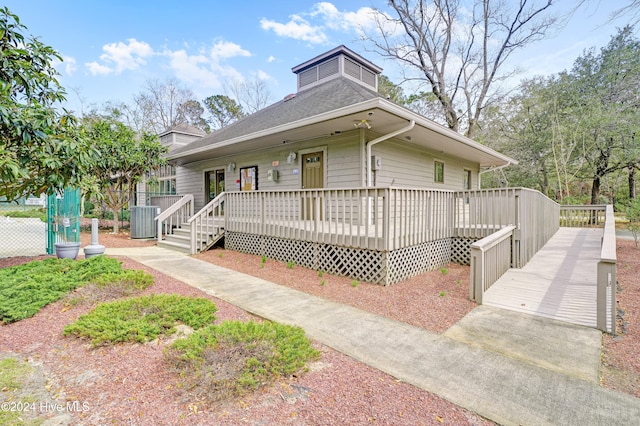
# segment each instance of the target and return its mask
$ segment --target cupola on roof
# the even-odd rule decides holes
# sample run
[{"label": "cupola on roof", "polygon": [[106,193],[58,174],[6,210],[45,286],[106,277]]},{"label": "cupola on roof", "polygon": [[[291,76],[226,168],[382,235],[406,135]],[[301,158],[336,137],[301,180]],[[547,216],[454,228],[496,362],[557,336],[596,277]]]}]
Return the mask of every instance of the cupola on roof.
[{"label": "cupola on roof", "polygon": [[330,79],[342,76],[355,81],[371,90],[377,91],[378,87],[378,75],[382,72],[381,68],[344,46],[343,44],[314,58],[292,68],[292,72],[297,75],[297,88],[298,92],[313,87]]}]

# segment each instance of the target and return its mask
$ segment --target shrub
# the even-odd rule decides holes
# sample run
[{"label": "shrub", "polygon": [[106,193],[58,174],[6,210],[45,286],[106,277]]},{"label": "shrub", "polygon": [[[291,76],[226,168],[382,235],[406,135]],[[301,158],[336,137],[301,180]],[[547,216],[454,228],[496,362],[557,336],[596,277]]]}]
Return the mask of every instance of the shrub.
[{"label": "shrub", "polygon": [[311,344],[301,328],[269,322],[260,323],[252,322],[226,321],[219,325],[211,325],[173,343],[164,354],[185,381],[188,389],[214,402],[240,395],[274,381],[279,377],[291,375],[303,369],[307,361],[317,358],[319,353]]},{"label": "shrub", "polygon": [[121,274],[111,273],[99,276],[71,294],[66,299],[66,305],[75,305],[87,303],[93,303],[130,296],[138,293],[152,285],[154,282],[153,276],[143,271],[137,270],[123,270]]},{"label": "shrub", "polygon": [[72,290],[98,278],[102,275],[114,274],[118,275],[123,273],[121,263],[115,259],[104,256],[97,256],[89,259],[79,260],[49,258],[41,261],[35,261],[13,267],[0,269],[0,323],[9,323],[33,316],[48,304],[56,301]]},{"label": "shrub", "polygon": [[65,327],[63,335],[74,335],[78,337],[88,338],[94,346],[111,343],[130,342],[137,342],[142,343],[155,339],[161,335],[170,335],[176,332],[175,326],[178,322],[182,323],[194,329],[198,329],[214,321],[217,309],[214,303],[204,298],[196,298],[162,294],[139,297],[101,304],[87,314],[82,316],[75,322]]}]

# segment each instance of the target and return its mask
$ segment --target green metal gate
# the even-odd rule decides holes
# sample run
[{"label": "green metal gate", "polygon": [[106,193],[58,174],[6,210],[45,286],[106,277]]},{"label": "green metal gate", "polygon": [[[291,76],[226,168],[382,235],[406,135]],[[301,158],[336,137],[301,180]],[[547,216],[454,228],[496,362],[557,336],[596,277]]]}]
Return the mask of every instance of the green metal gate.
[{"label": "green metal gate", "polygon": [[60,242],[80,242],[80,189],[66,188],[62,193],[53,194],[48,196],[47,211],[47,254],[53,254],[55,250],[54,244]]}]

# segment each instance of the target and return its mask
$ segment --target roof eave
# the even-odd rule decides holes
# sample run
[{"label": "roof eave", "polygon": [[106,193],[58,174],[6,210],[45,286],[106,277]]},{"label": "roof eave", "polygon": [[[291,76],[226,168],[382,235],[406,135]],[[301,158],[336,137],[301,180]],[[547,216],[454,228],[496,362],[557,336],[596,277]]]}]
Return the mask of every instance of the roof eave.
[{"label": "roof eave", "polygon": [[494,157],[503,163],[494,165],[497,166],[512,164],[518,164],[518,161],[498,152],[455,131],[432,121],[412,111],[397,105],[390,101],[380,98],[381,108],[386,110],[391,113],[402,116],[408,119],[413,119],[419,125],[475,149],[483,153]]},{"label": "roof eave", "polygon": [[365,109],[376,108],[378,105],[378,98],[368,100],[331,111],[288,123],[267,129],[230,139],[191,150],[181,152],[176,155],[170,155],[167,159],[173,160],[198,154],[254,139],[265,137],[298,128],[326,121],[359,112]]},{"label": "roof eave", "polygon": [[497,161],[488,167],[502,167],[512,164],[518,164],[518,161],[477,142],[450,129],[436,123],[414,112],[382,98],[378,97],[303,119],[226,140],[209,145],[167,156],[169,160],[174,160],[208,152],[224,147],[276,134],[326,121],[370,109],[379,108],[408,120],[413,119],[420,126],[442,135],[494,158]]}]

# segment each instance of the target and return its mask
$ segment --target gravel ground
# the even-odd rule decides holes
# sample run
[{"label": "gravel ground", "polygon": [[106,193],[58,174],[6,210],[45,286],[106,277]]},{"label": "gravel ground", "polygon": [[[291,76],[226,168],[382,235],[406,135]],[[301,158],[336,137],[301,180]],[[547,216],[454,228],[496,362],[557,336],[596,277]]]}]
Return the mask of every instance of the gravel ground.
[{"label": "gravel ground", "polygon": [[[250,396],[215,407],[207,407],[200,401],[190,399],[179,387],[176,377],[170,373],[162,356],[164,342],[154,345],[121,345],[93,349],[82,340],[61,337],[63,326],[89,310],[89,305],[68,309],[56,301],[34,317],[1,328],[0,353],[16,355],[31,362],[46,379],[46,388],[54,401],[86,403],[87,409],[74,412],[54,413],[39,412],[41,417],[55,417],[59,424],[251,424],[336,425],[385,424],[389,425],[492,424],[432,394],[397,380],[320,344],[315,344],[322,354],[321,359],[311,365],[308,372],[297,377],[289,377]],[[361,283],[354,287],[350,279],[323,274],[296,266],[290,269],[283,263],[268,259],[262,267],[260,257],[218,249],[198,255],[201,259],[421,327],[436,333],[442,332],[476,306],[468,300],[468,268],[452,264],[446,270],[430,272],[390,287]],[[631,241],[618,240],[619,307],[624,311],[619,326],[625,333],[615,338],[604,336],[602,385],[640,397],[640,273],[640,252]],[[250,319],[249,314],[227,303],[123,257],[125,267],[147,270],[155,276],[156,283],[144,293],[175,293],[211,298],[218,307],[217,319]],[[108,247],[154,245],[154,241],[132,240],[126,234],[114,235],[102,231],[99,242]],[[27,261],[32,258],[0,259],[0,267]],[[90,235],[82,234],[83,245],[90,241]]]},{"label": "gravel ground", "polygon": [[[63,327],[90,310],[90,306],[65,307],[60,301],[46,307],[35,317],[1,327],[0,353],[29,360],[44,380],[47,401],[76,404],[77,411],[27,413],[50,419],[56,424],[92,425],[115,424],[150,425],[208,425],[212,424],[231,425],[243,424],[264,425],[354,425],[377,424],[394,425],[493,424],[445,400],[365,365],[318,343],[313,344],[322,352],[320,360],[311,364],[308,372],[296,377],[288,377],[247,397],[210,408],[180,389],[177,377],[171,373],[162,355],[165,342],[151,345],[119,345],[92,349],[84,340],[62,337]],[[175,293],[209,298],[218,305],[217,319],[248,319],[252,317],[238,308],[126,258],[122,258],[125,267],[147,270],[155,276],[155,284],[143,293]],[[288,277],[312,281],[314,286],[328,288],[325,294],[346,290],[367,300],[366,291],[385,288],[361,283],[356,287],[351,287],[351,281],[329,276],[323,277],[327,283],[322,287],[317,272],[294,267]],[[140,246],[154,243],[129,239],[127,235],[100,233],[99,242],[107,247]],[[261,260],[258,256],[252,262],[239,253],[224,251],[221,259],[214,250],[215,258],[239,264],[243,258],[248,266]],[[31,260],[27,258],[0,259],[0,267]],[[455,282],[455,270],[437,273],[453,282],[452,286],[464,286]],[[32,385],[32,394],[42,398],[42,379]],[[263,272],[275,273],[276,262],[268,260]],[[82,235],[83,245],[89,241],[90,235]],[[447,294],[434,300],[442,301],[451,296]],[[0,397],[9,398],[9,392],[3,392]]]},{"label": "gravel ground", "polygon": [[603,360],[601,374],[603,386],[618,390],[640,398],[640,248],[636,247],[634,241],[617,239],[617,270],[618,290],[617,294],[618,312],[619,317],[617,331],[619,335],[615,337],[604,335],[603,340]]}]

